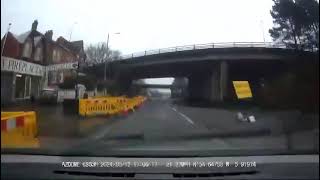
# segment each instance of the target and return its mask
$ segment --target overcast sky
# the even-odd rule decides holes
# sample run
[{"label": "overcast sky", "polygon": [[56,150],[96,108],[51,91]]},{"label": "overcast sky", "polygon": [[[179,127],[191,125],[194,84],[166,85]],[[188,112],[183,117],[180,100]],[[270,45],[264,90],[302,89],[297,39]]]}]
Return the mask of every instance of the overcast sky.
[{"label": "overcast sky", "polygon": [[182,45],[217,42],[232,42],[236,41],[247,42],[263,42],[263,33],[266,41],[272,41],[267,30],[272,27],[272,19],[270,15],[270,11],[273,3],[272,0],[1,0],[1,36],[3,37],[10,21],[12,24],[10,32],[19,34],[31,29],[32,22],[36,19],[39,21],[38,30],[43,33],[48,30],[53,30],[54,38],[62,36],[68,39],[72,28],[72,35],[71,40],[84,40],[85,46],[89,44],[106,41],[108,32],[113,33],[120,32],[119,35],[112,34],[110,37],[110,44],[111,48],[120,50],[123,54],[127,54],[147,50]]}]

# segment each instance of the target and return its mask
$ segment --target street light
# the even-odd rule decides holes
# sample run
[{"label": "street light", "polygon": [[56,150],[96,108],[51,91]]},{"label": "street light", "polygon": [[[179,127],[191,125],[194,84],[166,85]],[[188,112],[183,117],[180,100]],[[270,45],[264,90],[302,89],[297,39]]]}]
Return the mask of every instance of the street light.
[{"label": "street light", "polygon": [[71,41],[72,32],[74,27],[75,24],[76,26],[77,22],[74,22],[71,28],[70,36],[69,37],[69,41]]},{"label": "street light", "polygon": [[[108,32],[107,41],[107,56],[109,53],[109,36],[110,36]],[[106,80],[106,67],[107,61],[105,61],[104,75],[104,80]],[[112,33],[116,35],[117,35],[121,34],[118,32],[116,33]]]},{"label": "street light", "polygon": [[7,32],[4,38],[3,47],[2,45],[1,53],[1,57],[2,57],[5,45],[8,33],[10,29],[11,25],[11,23],[9,23],[8,26]]},{"label": "street light", "polygon": [[[106,83],[106,74],[107,60],[105,60],[104,65],[105,63],[104,68],[104,80]],[[109,36],[110,36],[108,32],[107,41],[107,56],[109,53]],[[115,33],[112,34],[116,35],[119,35],[121,33],[119,32]]]},{"label": "street light", "polygon": [[266,47],[265,37],[264,28],[264,23],[262,19],[260,22],[260,24],[262,32],[263,40]]},{"label": "street light", "polygon": [[[77,58],[78,64],[76,71],[76,79],[75,94],[75,99],[77,100],[79,96],[78,91],[78,75],[80,63],[79,62],[79,58]],[[74,22],[72,25],[70,32],[69,38],[69,42],[71,42],[71,39],[74,26],[75,24],[76,26],[77,22]]]}]

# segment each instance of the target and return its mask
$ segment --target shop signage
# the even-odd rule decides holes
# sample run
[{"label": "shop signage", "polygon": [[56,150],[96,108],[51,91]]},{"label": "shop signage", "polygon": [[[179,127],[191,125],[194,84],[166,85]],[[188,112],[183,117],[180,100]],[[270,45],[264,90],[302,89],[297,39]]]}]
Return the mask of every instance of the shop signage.
[{"label": "shop signage", "polygon": [[55,71],[73,69],[77,69],[78,65],[78,62],[68,63],[61,64],[57,64],[46,66],[44,66],[32,63],[25,61],[7,57],[2,57],[1,60],[1,71],[7,71],[37,76],[43,76],[45,72],[51,71]]},{"label": "shop signage", "polygon": [[78,65],[78,62],[74,62],[72,63],[56,64],[47,66],[46,69],[47,67],[47,71],[55,71],[62,70],[73,69],[77,69]]},{"label": "shop signage", "polygon": [[1,71],[7,71],[14,72],[18,73],[31,75],[38,76],[43,76],[45,71],[45,69],[43,66],[36,64],[28,62],[21,60],[6,57],[2,57],[1,60]]}]

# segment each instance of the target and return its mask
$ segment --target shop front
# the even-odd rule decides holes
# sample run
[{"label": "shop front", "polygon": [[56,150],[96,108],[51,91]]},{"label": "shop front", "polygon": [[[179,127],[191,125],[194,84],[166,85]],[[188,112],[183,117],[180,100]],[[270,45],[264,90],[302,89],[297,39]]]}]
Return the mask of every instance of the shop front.
[{"label": "shop front", "polygon": [[41,86],[41,77],[34,76],[23,74],[15,74],[16,81],[15,82],[15,99],[19,100],[20,99],[29,99],[31,96],[38,97],[41,89],[40,84]]},{"label": "shop front", "polygon": [[39,96],[40,91],[43,85],[45,69],[43,66],[21,60],[6,57],[2,57],[1,62],[1,104],[5,104],[22,100],[30,99],[33,95],[35,97]]},{"label": "shop front", "polygon": [[12,72],[7,72],[1,71],[1,105],[3,105],[11,102],[14,97],[14,94],[12,93],[14,89],[13,90],[14,73]]}]

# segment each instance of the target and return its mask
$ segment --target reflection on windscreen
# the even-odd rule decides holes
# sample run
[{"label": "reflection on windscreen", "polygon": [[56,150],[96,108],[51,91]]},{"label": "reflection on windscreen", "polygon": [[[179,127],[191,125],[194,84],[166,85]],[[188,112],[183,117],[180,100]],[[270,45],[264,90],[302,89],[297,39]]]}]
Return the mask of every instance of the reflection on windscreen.
[{"label": "reflection on windscreen", "polygon": [[[134,152],[141,155],[149,151],[156,156],[166,152],[181,156],[185,153],[196,155],[211,154],[216,155],[293,154],[319,153],[319,60],[319,2],[314,0],[306,1],[280,0],[276,1],[231,1],[219,1],[160,2],[155,5],[144,1],[126,2],[129,8],[121,9],[131,16],[119,12],[119,4],[115,1],[76,1],[65,2],[63,9],[53,1],[47,1],[40,8],[35,1],[32,13],[22,8],[12,11],[13,7],[30,7],[26,2],[10,1],[6,0],[2,7],[3,13],[1,35],[1,142],[3,153],[13,152],[50,154],[106,156],[115,153],[125,154]],[[76,12],[69,14],[71,8],[77,8]],[[304,21],[297,20],[296,12]],[[105,7],[115,7],[109,10],[105,12]]]}]

